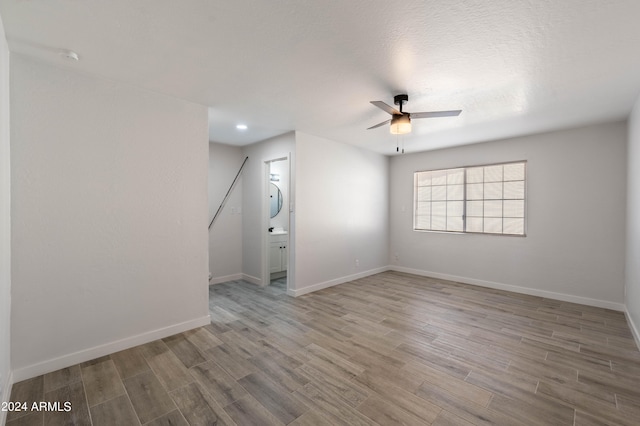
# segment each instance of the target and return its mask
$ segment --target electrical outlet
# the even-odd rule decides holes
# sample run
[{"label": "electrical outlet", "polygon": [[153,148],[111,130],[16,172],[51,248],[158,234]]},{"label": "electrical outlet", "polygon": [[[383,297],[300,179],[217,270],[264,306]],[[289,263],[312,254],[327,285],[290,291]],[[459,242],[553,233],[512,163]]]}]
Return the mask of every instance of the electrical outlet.
[{"label": "electrical outlet", "polygon": [[396,252],[394,255],[394,259],[395,261],[399,261],[399,256]]},{"label": "electrical outlet", "polygon": [[359,266],[359,259],[355,259],[355,267],[358,268]]}]

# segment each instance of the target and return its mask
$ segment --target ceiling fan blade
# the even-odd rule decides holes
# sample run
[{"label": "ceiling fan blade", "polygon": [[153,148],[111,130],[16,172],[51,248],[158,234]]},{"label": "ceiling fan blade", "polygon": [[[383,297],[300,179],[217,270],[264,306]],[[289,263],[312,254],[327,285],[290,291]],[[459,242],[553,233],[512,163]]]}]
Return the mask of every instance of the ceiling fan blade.
[{"label": "ceiling fan blade", "polygon": [[410,113],[410,118],[428,118],[447,117],[451,117],[458,116],[462,110],[451,110],[447,111],[440,111],[424,112]]},{"label": "ceiling fan blade", "polygon": [[371,127],[367,128],[367,130],[368,130],[380,127],[391,122],[390,118],[389,120],[384,121]]},{"label": "ceiling fan blade", "polygon": [[370,103],[374,105],[388,113],[392,115],[402,115],[402,113],[398,110],[385,103],[381,101],[370,101]]}]

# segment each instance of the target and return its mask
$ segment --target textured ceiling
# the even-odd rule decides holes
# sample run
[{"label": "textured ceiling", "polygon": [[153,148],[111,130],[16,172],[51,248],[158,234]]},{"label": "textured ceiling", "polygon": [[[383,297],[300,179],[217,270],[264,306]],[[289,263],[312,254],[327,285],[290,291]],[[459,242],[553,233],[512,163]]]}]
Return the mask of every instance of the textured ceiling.
[{"label": "textured ceiling", "polygon": [[[62,0],[1,0],[0,11],[11,51],[210,106],[210,140],[235,145],[252,143],[293,129],[393,155],[398,139],[411,152],[519,135],[626,117],[640,90],[640,1],[636,0],[402,0],[283,0],[275,1],[253,0],[120,0],[98,1]],[[365,129],[389,117],[368,102],[377,99],[392,104],[394,94],[409,93],[408,111],[463,109],[460,117],[414,120],[412,134],[398,138],[389,134],[387,126],[372,130]],[[81,57],[79,62],[64,61],[59,51],[72,48]],[[246,123],[249,129],[240,133],[235,124]]]}]

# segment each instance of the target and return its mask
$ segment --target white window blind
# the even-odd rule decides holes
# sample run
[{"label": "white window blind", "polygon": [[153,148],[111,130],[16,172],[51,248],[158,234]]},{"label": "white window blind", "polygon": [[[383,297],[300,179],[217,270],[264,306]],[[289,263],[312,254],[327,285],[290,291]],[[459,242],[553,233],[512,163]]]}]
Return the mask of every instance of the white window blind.
[{"label": "white window blind", "polygon": [[526,162],[509,163],[450,169],[416,172],[414,176],[414,192],[415,200],[414,229],[428,231],[459,232],[516,235],[525,235],[525,172]]}]

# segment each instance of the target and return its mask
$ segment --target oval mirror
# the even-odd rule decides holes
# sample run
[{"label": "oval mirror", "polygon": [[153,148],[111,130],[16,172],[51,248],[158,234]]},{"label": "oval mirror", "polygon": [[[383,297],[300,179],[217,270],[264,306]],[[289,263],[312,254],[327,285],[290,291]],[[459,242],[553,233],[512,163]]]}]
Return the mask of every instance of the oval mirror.
[{"label": "oval mirror", "polygon": [[283,198],[282,193],[278,187],[274,183],[270,183],[270,217],[273,218],[279,213],[282,207],[283,202]]}]

